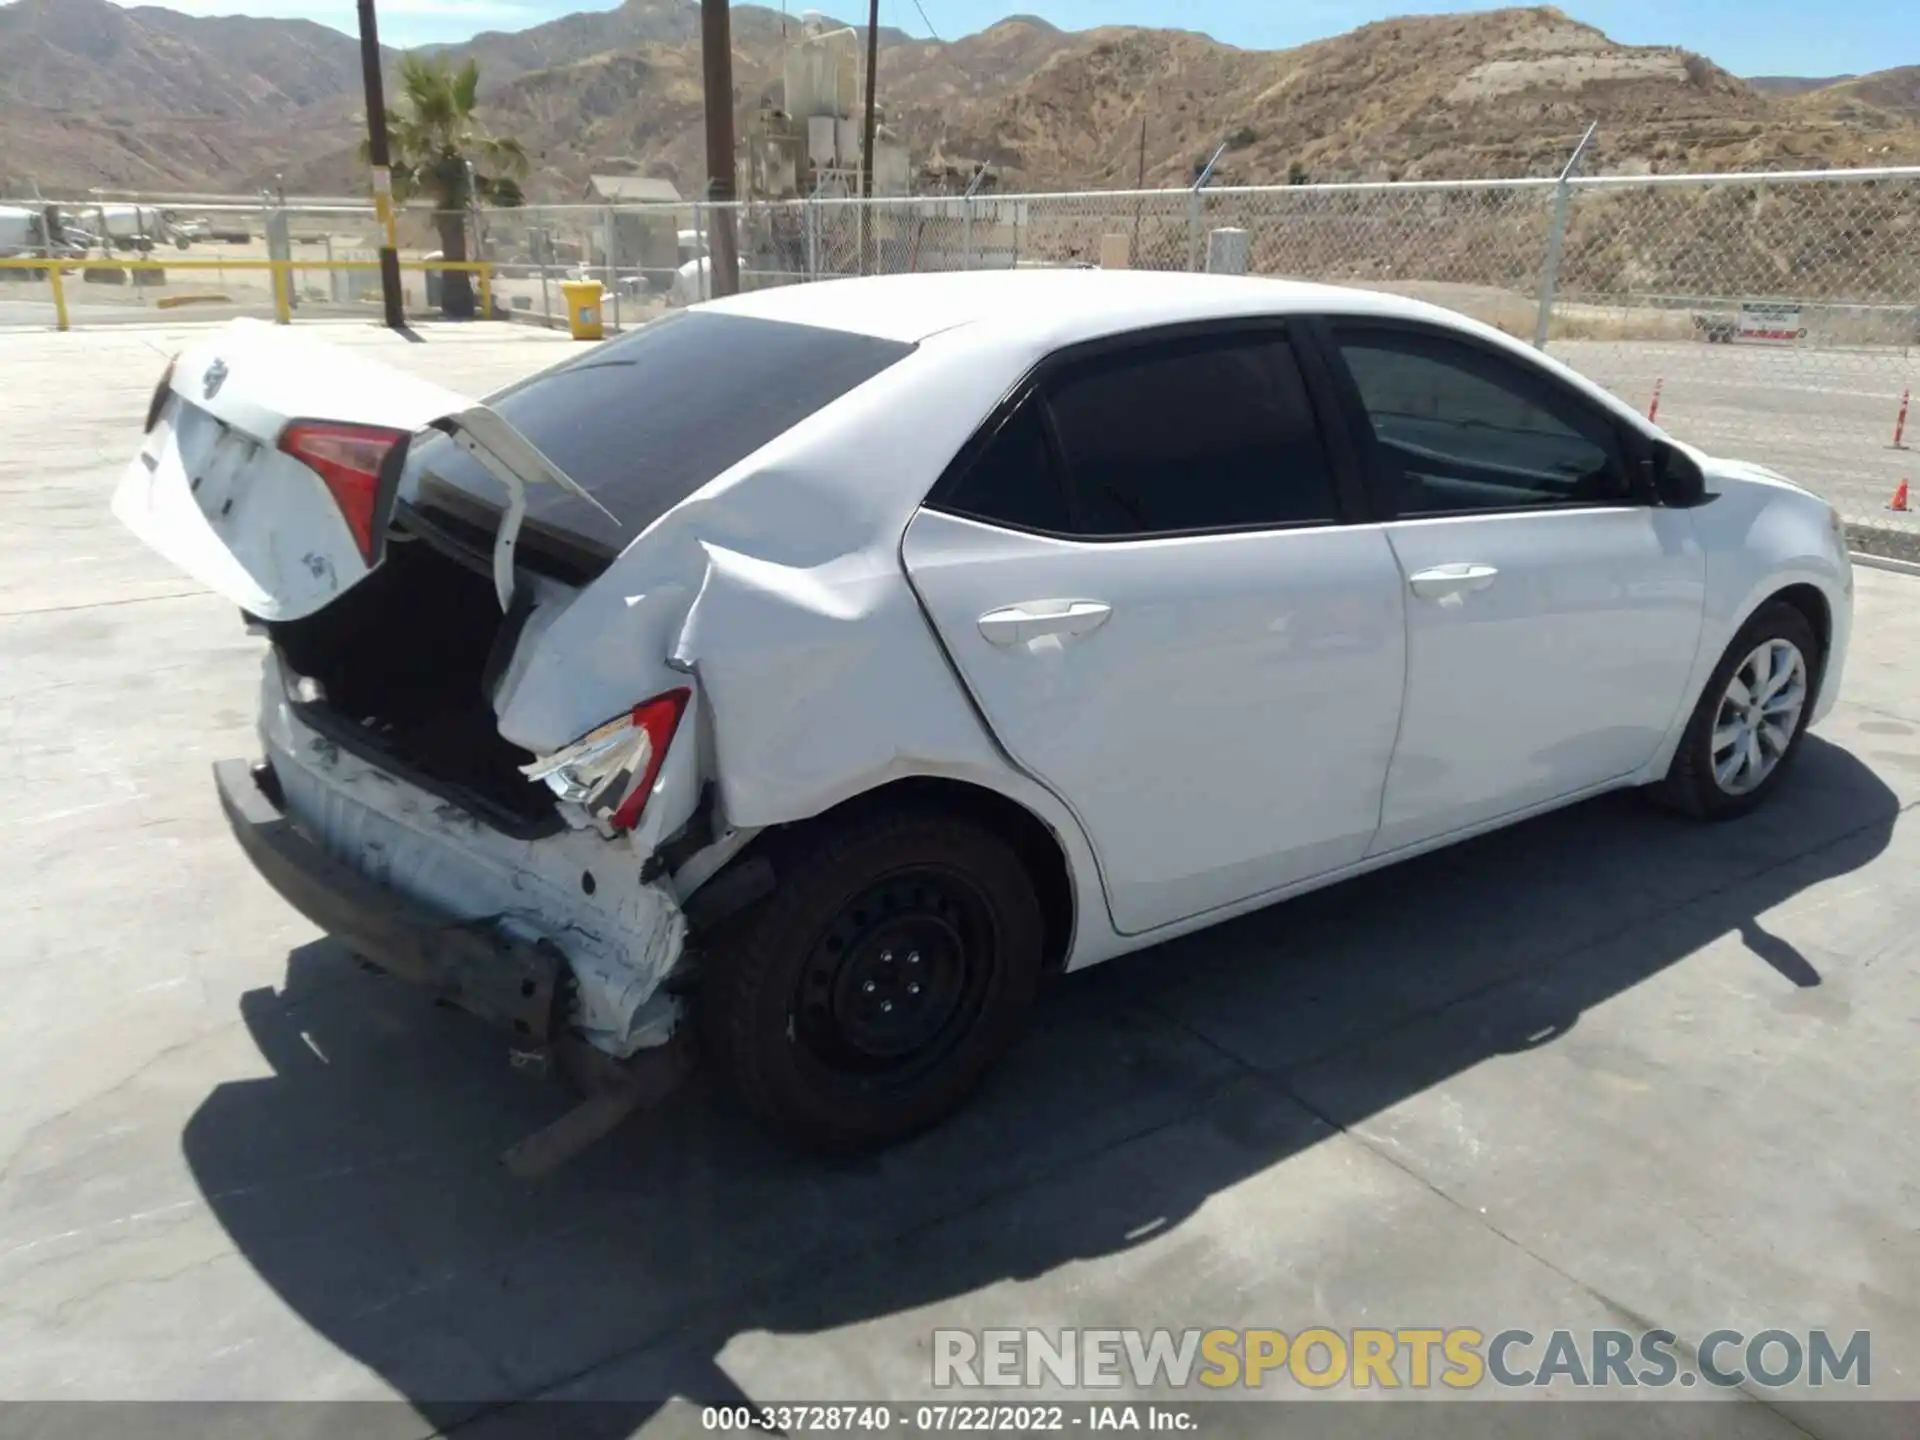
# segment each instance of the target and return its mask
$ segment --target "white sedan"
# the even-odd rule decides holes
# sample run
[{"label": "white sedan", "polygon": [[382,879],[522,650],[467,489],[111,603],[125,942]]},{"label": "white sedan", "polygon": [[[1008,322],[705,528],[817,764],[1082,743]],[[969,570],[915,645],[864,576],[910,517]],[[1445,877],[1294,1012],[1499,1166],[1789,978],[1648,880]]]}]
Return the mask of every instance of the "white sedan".
[{"label": "white sedan", "polygon": [[886,277],[770,290],[679,311],[477,403],[287,332],[242,322],[177,359],[114,506],[147,542],[238,604],[267,639],[258,760],[215,767],[232,829],[260,871],[296,906],[362,956],[508,1028],[523,1059],[570,1047],[638,1072],[692,1037],[751,1110],[794,1142],[844,1148],[899,1138],[951,1110],[1020,1031],[1042,975],[1080,968],[1607,790],[1644,786],[1694,817],[1737,817],[1781,784],[1806,728],[1833,706],[1849,637],[1853,581],[1840,521],[1826,503],[1769,471],[1685,447],[1564,366],[1457,314],[1379,294],[1251,279],[1116,271]]}]

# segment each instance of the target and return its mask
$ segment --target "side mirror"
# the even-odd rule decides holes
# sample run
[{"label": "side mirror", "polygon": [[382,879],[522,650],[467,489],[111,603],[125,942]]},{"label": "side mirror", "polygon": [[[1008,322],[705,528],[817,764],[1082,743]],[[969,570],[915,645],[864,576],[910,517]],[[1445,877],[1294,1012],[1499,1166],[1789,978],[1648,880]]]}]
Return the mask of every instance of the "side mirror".
[{"label": "side mirror", "polygon": [[1657,441],[1650,465],[1655,492],[1663,506],[1676,509],[1699,507],[1715,497],[1707,490],[1706,478],[1700,466],[1682,450],[1668,442]]}]

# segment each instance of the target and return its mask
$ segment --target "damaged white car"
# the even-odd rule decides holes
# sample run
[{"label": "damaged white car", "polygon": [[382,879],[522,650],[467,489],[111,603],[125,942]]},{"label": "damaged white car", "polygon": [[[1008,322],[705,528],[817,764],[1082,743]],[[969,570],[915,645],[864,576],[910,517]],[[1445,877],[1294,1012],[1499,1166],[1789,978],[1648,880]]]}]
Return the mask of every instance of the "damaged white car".
[{"label": "damaged white car", "polygon": [[1043,973],[1080,967],[1607,789],[1648,785],[1697,816],[1735,815],[1766,796],[1836,692],[1850,628],[1851,569],[1833,510],[1773,474],[1687,449],[1566,368],[1459,316],[1394,297],[1242,278],[1082,272],[898,277],[769,290],[677,312],[477,403],[293,334],[242,322],[181,355],[161,385],[114,509],[149,544],[234,602],[268,636],[257,760],[215,767],[225,811],[253,863],[292,903],[367,959],[508,1028],[523,1059],[566,1041],[630,1067],[700,1034],[710,1064],[783,1137],[838,1148],[892,1140],[948,1112],[1019,1032]]}]

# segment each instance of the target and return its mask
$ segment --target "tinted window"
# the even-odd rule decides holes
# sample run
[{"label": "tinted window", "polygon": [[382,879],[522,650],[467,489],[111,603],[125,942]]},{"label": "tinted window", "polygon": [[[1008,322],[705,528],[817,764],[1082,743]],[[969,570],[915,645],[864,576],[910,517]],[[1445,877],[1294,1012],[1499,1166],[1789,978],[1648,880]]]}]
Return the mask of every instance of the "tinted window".
[{"label": "tinted window", "polygon": [[[695,489],[912,351],[912,346],[841,331],[729,315],[686,312],[667,316],[506,390],[488,403],[619,518],[617,525],[580,499],[549,485],[529,486],[529,521],[616,551]],[[480,466],[441,435],[418,442],[408,463],[497,506],[504,502],[503,490]]]},{"label": "tinted window", "polygon": [[1072,529],[1065,494],[1053,459],[1038,403],[1028,402],[1006,422],[964,474],[943,507],[965,515],[1018,528],[1065,532]]},{"label": "tinted window", "polygon": [[1172,346],[1092,362],[1048,387],[1048,401],[1070,480],[1078,531],[1091,535],[1119,535],[1329,521],[1336,516],[1332,480],[1292,352],[1284,340],[1263,337]]},{"label": "tinted window", "polygon": [[1575,398],[1555,398],[1548,384],[1472,347],[1425,336],[1356,331],[1338,333],[1339,345],[1373,429],[1385,481],[1402,515],[1598,502],[1628,498],[1624,469],[1617,463],[1613,438],[1605,420],[1584,411]]}]

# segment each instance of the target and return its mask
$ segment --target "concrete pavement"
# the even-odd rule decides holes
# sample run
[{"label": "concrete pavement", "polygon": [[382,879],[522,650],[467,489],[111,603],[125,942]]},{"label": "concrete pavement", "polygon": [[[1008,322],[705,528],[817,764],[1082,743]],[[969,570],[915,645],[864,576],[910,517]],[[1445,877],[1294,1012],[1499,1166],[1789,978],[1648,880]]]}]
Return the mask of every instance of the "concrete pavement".
[{"label": "concrete pavement", "polygon": [[[354,1400],[401,1402],[357,1417],[358,1433],[417,1434],[475,1421],[481,1435],[532,1397],[591,1399],[613,1429],[699,1430],[697,1405],[748,1399],[928,1397],[935,1327],[1333,1325],[1597,1328],[1871,1330],[1874,1395],[1920,1402],[1920,1152],[1907,1119],[1920,1084],[1920,829],[1920,580],[1863,570],[1847,695],[1770,809],[1732,826],[1696,827],[1614,796],[1064,980],[1046,995],[1035,1031],[967,1112],[921,1141],[855,1164],[798,1163],[764,1142],[700,1086],[539,1187],[512,1183],[494,1157],[566,1101],[507,1070],[494,1035],[352,966],[255,878],[224,831],[207,764],[251,751],[258,650],[230,606],[183,580],[116,527],[104,507],[175,333],[120,329],[89,336],[0,336],[0,713],[6,921],[0,947],[0,1398]],[[1911,1412],[1825,1401],[1807,1387],[1694,1390],[1606,1433],[1861,1436],[1911,1434]],[[458,388],[485,391],[568,351],[539,331],[434,326],[417,345],[361,325],[337,337]],[[1425,1407],[1418,1434],[1487,1434],[1488,1407]],[[1207,1432],[1271,1433],[1272,1411],[1219,1405]]]}]

